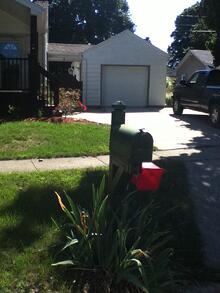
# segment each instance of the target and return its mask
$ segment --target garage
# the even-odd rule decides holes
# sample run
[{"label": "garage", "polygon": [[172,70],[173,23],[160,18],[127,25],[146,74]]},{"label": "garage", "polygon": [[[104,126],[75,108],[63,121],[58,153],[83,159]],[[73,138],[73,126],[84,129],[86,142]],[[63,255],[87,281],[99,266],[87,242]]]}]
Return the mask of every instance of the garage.
[{"label": "garage", "polygon": [[167,54],[147,41],[137,36],[128,30],[126,30],[97,45],[91,47],[83,52],[82,64],[83,96],[83,102],[88,106],[110,107],[116,100],[121,100],[125,103],[127,107],[135,107],[164,106],[165,102],[166,82],[166,72]]},{"label": "garage", "polygon": [[144,66],[112,66],[108,65],[106,66],[102,66],[102,104],[106,106],[110,106],[117,100],[121,100],[127,105],[131,107],[146,107],[148,103],[148,86],[149,76],[148,72],[150,67]]}]

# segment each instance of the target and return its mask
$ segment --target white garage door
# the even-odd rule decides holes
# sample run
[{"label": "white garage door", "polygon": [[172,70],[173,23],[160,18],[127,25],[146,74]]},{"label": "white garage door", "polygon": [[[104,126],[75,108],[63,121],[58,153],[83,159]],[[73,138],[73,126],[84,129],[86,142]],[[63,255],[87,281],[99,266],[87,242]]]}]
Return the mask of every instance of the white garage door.
[{"label": "white garage door", "polygon": [[114,102],[118,100],[122,100],[127,106],[134,107],[140,107],[147,106],[148,96],[148,85],[149,67],[145,66],[111,66],[107,65],[102,67],[102,106],[111,106]]}]

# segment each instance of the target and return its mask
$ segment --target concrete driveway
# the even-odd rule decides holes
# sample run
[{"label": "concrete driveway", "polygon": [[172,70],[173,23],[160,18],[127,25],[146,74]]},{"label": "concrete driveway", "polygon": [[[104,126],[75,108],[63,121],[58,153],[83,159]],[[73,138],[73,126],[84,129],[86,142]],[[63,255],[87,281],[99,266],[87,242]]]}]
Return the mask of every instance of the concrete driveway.
[{"label": "concrete driveway", "polygon": [[[209,121],[209,115],[198,112],[189,110],[184,110],[183,115],[178,118],[173,116],[172,108],[166,108],[160,109],[156,108],[152,108],[145,111],[135,111],[127,110],[126,117],[126,124],[136,128],[143,128],[153,136],[154,140],[154,145],[158,147],[161,150],[181,149],[186,148],[192,148],[206,146],[220,146],[220,129],[216,129],[210,126]],[[109,124],[111,123],[111,112],[88,112],[78,114],[77,117],[100,123]]]}]

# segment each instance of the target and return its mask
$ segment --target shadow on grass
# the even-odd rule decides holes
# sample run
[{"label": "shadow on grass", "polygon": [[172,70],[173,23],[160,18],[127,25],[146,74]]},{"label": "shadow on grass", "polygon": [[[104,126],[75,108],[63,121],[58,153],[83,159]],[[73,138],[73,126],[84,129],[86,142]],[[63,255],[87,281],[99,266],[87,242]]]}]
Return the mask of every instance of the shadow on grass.
[{"label": "shadow on grass", "polygon": [[[91,204],[90,197],[92,194],[92,184],[99,186],[102,177],[108,171],[100,170],[89,171],[82,173],[83,175],[78,182],[75,182],[74,186],[66,188],[62,184],[56,183],[51,183],[49,179],[47,184],[30,184],[26,190],[20,191],[15,200],[0,210],[1,215],[15,215],[19,220],[16,224],[2,230],[0,238],[1,248],[5,250],[15,249],[19,252],[32,245],[46,234],[52,225],[51,216],[58,221],[62,221],[62,213],[56,199],[53,195],[54,191],[64,195],[63,187],[72,198],[75,201],[83,207],[89,209]],[[173,261],[175,270],[176,264],[180,265],[180,271],[185,267],[189,268],[191,278],[195,267],[195,274],[197,274],[201,263],[199,234],[193,220],[193,205],[189,196],[187,173],[183,163],[179,161],[165,160],[156,163],[164,168],[166,172],[159,191],[151,193],[137,193],[136,203],[138,207],[147,205],[150,201],[154,200],[155,206],[152,216],[158,223],[158,230],[163,231],[169,231],[173,239],[167,244],[174,249]],[[54,250],[48,247],[50,254],[54,256]],[[131,213],[137,207],[131,205]]]},{"label": "shadow on grass", "polygon": [[[2,230],[0,238],[1,249],[16,249],[21,252],[26,247],[33,245],[35,241],[39,240],[47,231],[47,227],[50,228],[52,223],[51,216],[59,221],[63,215],[58,205],[57,198],[53,195],[55,190],[62,195],[65,191],[60,187],[59,183],[51,185],[49,181],[48,184],[42,186],[38,184],[29,186],[26,190],[20,191],[13,202],[0,209],[0,214],[3,216],[15,216],[18,220],[15,225],[11,225]],[[89,199],[92,193],[92,184],[99,185],[101,179],[105,173],[105,171],[100,170],[96,171],[91,171],[85,172],[83,177],[77,185],[77,187],[69,188],[64,190],[78,203],[84,207],[88,207]]]}]

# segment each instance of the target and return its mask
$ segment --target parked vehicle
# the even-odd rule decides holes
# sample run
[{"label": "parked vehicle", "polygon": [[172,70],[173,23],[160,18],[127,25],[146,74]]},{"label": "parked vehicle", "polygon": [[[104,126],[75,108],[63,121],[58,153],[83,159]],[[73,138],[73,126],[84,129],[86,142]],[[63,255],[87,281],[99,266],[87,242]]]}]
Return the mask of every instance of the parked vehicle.
[{"label": "parked vehicle", "polygon": [[173,111],[175,115],[182,115],[184,108],[205,112],[210,114],[210,121],[213,126],[220,126],[220,70],[214,69],[212,70],[205,70],[197,71],[190,77],[188,81],[183,80],[174,88],[173,99]]}]

